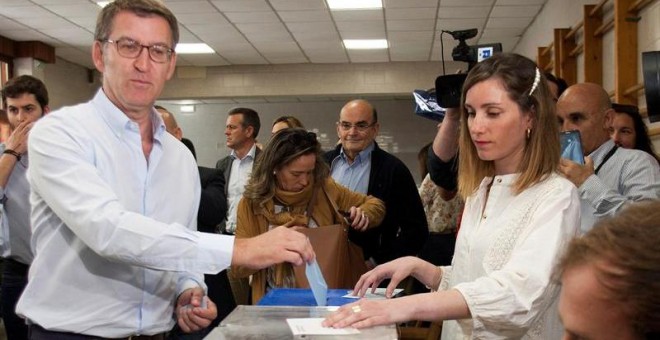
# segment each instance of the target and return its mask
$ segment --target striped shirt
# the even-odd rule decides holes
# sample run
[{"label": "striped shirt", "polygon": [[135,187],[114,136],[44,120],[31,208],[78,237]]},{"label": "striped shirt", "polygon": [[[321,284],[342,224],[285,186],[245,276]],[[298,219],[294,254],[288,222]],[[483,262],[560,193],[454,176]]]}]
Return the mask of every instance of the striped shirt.
[{"label": "striped shirt", "polygon": [[[578,188],[581,200],[581,231],[585,233],[590,230],[595,222],[602,218],[614,216],[628,204],[633,202],[658,199],[660,195],[660,169],[656,160],[646,152],[630,149],[618,148],[614,154],[603,164],[597,175],[592,175]],[[602,164],[606,155],[615,145],[611,139],[588,155],[592,158],[595,168]]]}]

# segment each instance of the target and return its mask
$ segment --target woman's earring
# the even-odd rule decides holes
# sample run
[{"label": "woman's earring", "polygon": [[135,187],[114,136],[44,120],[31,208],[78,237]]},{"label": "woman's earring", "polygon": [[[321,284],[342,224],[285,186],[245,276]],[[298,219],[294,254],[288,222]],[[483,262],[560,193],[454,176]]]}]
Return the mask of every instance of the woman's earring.
[{"label": "woman's earring", "polygon": [[276,175],[276,171],[274,169],[273,174],[274,175]]},{"label": "woman's earring", "polygon": [[530,139],[531,132],[531,128],[528,128],[526,131],[527,135],[527,139]]}]

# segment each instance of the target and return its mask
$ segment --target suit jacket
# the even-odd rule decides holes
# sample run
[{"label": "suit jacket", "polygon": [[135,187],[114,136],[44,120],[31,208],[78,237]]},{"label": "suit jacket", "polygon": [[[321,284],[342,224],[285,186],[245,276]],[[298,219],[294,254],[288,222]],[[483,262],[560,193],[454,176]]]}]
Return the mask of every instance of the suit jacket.
[{"label": "suit jacket", "polygon": [[[225,213],[219,227],[221,231],[225,229],[224,226],[226,222],[226,215],[228,207],[227,205],[228,193],[228,188],[230,181],[231,171],[232,167],[232,163],[234,159],[231,155],[229,155],[217,161],[216,165],[216,169],[217,169],[224,174],[225,184],[224,190],[225,200]],[[255,157],[254,162],[256,162],[257,158],[261,151],[259,147],[255,147]]]},{"label": "suit jacket", "polygon": [[227,210],[226,185],[225,178],[221,170],[211,168],[198,166],[201,184],[201,198],[198,213],[198,230],[203,232],[218,233],[217,226],[222,223],[226,216]]},{"label": "suit jacket", "polygon": [[[386,214],[380,226],[360,233],[350,230],[349,238],[363,248],[365,259],[372,257],[378,263],[384,263],[403,256],[418,254],[428,237],[428,226],[423,207],[414,179],[405,164],[397,158],[381,149],[375,144],[371,156],[371,167],[367,194],[378,198],[385,202]],[[334,150],[325,153],[324,158],[330,166],[333,159],[339,155],[342,146],[338,145]]]}]

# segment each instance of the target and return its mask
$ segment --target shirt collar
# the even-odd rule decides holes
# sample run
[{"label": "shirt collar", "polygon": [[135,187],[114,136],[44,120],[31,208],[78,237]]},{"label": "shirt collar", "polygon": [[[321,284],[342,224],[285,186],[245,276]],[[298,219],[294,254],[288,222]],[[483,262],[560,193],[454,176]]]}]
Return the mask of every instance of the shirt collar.
[{"label": "shirt collar", "polygon": [[[371,142],[366,148],[359,152],[357,156],[355,157],[354,162],[359,163],[363,161],[366,161],[370,159],[370,156],[375,147],[375,142]],[[345,161],[349,161],[344,151],[343,147],[341,147],[339,156]]]},{"label": "shirt collar", "polygon": [[[110,100],[101,87],[97,92],[92,100],[93,104],[98,108],[103,118],[110,127],[114,134],[120,137],[128,130],[132,130],[139,133],[139,128],[136,123],[130,120],[127,115],[123,112],[113,103]],[[150,113],[151,119],[153,125],[154,139],[160,141],[165,131],[165,127],[164,122],[160,116],[154,108],[152,108]]]},{"label": "shirt collar", "polygon": [[594,164],[600,164],[605,156],[615,145],[614,141],[610,139],[607,140],[607,141],[600,146],[589,155],[592,159]]},{"label": "shirt collar", "polygon": [[[251,159],[255,159],[256,151],[256,143],[254,143],[244,158],[250,157]],[[234,149],[231,150],[230,156],[234,159],[238,159],[238,158]]]}]

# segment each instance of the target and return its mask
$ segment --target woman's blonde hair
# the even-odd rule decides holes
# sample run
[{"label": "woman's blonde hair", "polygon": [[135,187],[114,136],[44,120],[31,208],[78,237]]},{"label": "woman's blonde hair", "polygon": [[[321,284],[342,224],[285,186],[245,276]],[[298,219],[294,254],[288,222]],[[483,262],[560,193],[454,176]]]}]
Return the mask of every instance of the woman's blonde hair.
[{"label": "woman's blonde hair", "polygon": [[304,155],[314,154],[316,158],[313,176],[315,186],[322,186],[325,181],[329,176],[329,170],[328,166],[323,159],[321,146],[317,139],[316,134],[299,128],[286,128],[275,134],[256,159],[254,167],[250,178],[246,186],[243,196],[259,206],[263,208],[267,202],[273,198],[277,186],[276,179],[274,172],[289,164],[298,158]]},{"label": "woman's blonde hair", "polygon": [[494,162],[480,159],[471,138],[467,124],[467,112],[465,107],[466,93],[476,84],[489,79],[497,79],[501,82],[508,94],[509,98],[517,104],[522,113],[531,115],[532,127],[524,151],[523,157],[517,169],[520,174],[514,186],[514,193],[518,193],[540,181],[557,169],[560,157],[559,134],[557,119],[554,112],[554,104],[545,78],[534,62],[520,55],[509,53],[501,53],[493,56],[477,64],[468,74],[462,89],[461,108],[461,130],[459,140],[459,170],[458,179],[459,193],[464,197],[471,195],[479,186],[483,178],[495,175]]}]

